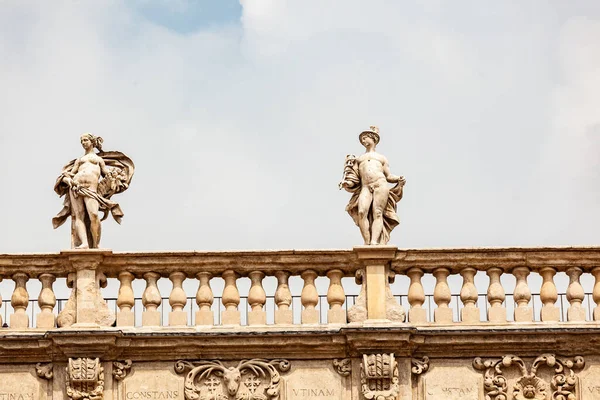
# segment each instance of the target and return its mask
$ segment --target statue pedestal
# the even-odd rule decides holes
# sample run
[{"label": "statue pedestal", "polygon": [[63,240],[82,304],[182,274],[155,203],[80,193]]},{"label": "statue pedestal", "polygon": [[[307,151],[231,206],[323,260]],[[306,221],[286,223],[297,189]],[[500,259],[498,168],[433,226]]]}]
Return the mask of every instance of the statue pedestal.
[{"label": "statue pedestal", "polygon": [[391,292],[389,285],[391,276],[393,282],[393,277],[390,273],[390,263],[394,258],[398,249],[396,246],[384,245],[378,245],[376,246],[356,246],[353,249],[364,268],[358,276],[362,276],[362,289],[356,303],[349,312],[349,317],[352,322],[364,322],[365,320],[384,320],[399,321],[403,322],[405,319],[405,313],[402,306],[397,303]]},{"label": "statue pedestal", "polygon": [[57,321],[59,327],[71,326],[76,327],[112,326],[115,321],[115,314],[109,310],[107,305],[100,292],[100,287],[106,287],[106,278],[102,272],[97,269],[102,262],[105,255],[113,254],[111,250],[101,249],[90,249],[82,250],[74,249],[61,251],[61,254],[68,256],[69,261],[76,272],[70,273],[67,279],[68,286],[72,288],[72,293],[65,307],[58,316]]}]

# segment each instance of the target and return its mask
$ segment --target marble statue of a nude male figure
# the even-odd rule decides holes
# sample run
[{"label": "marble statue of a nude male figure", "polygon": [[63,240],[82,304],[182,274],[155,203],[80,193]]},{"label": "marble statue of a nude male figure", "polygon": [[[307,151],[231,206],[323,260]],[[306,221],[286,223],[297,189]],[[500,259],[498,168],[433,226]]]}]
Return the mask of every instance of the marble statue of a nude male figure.
[{"label": "marble statue of a nude male figure", "polygon": [[[360,229],[365,245],[371,245],[388,244],[391,230],[400,223],[396,211],[396,204],[402,197],[403,188],[406,182],[405,177],[393,175],[390,171],[388,160],[382,155],[376,152],[376,147],[380,139],[378,127],[372,126],[369,130],[363,131],[358,137],[366,152],[358,157],[351,155],[347,156],[344,171],[344,176],[340,186],[353,194],[346,209]],[[390,189],[389,183],[397,184]]]}]

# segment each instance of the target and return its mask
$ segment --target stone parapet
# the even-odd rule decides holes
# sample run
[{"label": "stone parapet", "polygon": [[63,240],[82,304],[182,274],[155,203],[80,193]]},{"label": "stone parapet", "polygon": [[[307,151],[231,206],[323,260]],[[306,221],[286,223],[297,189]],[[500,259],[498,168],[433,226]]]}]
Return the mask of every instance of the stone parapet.
[{"label": "stone parapet", "polygon": [[[145,329],[170,325],[183,330],[190,326],[210,329],[225,324],[231,329],[248,325],[255,327],[274,325],[279,326],[346,325],[356,323],[366,327],[404,323],[410,326],[433,325],[439,326],[492,324],[498,326],[536,322],[595,323],[600,316],[598,305],[591,309],[591,301],[600,302],[600,247],[448,249],[399,249],[393,246],[358,246],[351,250],[306,250],[128,253],[114,253],[109,250],[70,250],[55,254],[0,254],[0,277],[15,281],[15,291],[3,295],[11,299],[12,312],[8,317],[8,327],[15,330],[42,329],[52,330],[55,326],[94,329],[114,325],[130,329]],[[72,289],[71,296],[58,315],[53,284],[57,278],[65,278]],[[38,299],[41,312],[33,319],[28,311],[30,296],[27,283],[38,279],[42,286]],[[116,316],[107,306],[102,291],[108,280],[119,280]],[[504,275],[513,275],[515,280],[513,303],[507,306],[508,291],[503,282]],[[391,285],[399,275],[411,282],[399,292],[393,292]],[[586,295],[580,280],[595,278],[594,294]],[[173,290],[161,294],[158,281],[162,279],[170,279]],[[559,289],[554,277],[563,271],[569,278],[568,283]],[[135,302],[133,285],[146,284],[140,301]],[[452,293],[449,282],[456,278],[463,280],[459,293]],[[531,274],[540,274],[541,286],[531,288]],[[241,293],[241,279],[250,279],[251,285],[247,293]],[[423,283],[426,278],[436,281],[427,296]],[[223,291],[213,291],[214,279],[223,279]],[[484,288],[475,277],[485,273],[489,282]],[[190,281],[194,281],[198,291],[186,293]],[[353,277],[359,286],[350,287],[349,278]],[[195,305],[187,300],[195,295]],[[535,308],[534,295],[540,304]]]}]

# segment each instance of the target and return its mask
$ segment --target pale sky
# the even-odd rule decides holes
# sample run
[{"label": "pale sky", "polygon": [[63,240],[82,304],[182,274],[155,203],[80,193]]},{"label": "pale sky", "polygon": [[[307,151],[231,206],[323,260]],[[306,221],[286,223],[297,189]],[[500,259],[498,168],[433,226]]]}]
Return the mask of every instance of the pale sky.
[{"label": "pale sky", "polygon": [[120,227],[111,218],[103,224],[102,246],[117,251],[349,248],[362,242],[359,231],[344,210],[351,194],[338,190],[345,154],[363,152],[357,134],[370,125],[379,125],[382,139],[377,149],[389,159],[392,173],[407,177],[404,198],[397,207],[402,223],[392,234],[391,243],[403,248],[496,246],[599,245],[600,219],[600,1],[476,1],[241,0],[212,0],[46,1],[0,0],[0,211],[0,253],[53,252],[70,247],[69,222],[54,232],[50,221],[63,204],[51,188],[65,163],[84,154],[78,136],[89,131],[104,138],[104,149],[123,151],[137,164],[130,190],[116,198],[126,214]]}]

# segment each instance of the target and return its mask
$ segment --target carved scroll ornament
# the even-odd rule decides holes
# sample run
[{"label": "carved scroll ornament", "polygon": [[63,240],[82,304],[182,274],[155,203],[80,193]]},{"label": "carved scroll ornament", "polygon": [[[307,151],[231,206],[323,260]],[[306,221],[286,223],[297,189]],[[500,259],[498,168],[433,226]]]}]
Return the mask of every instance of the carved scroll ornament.
[{"label": "carved scroll ornament", "polygon": [[411,367],[411,372],[416,375],[420,375],[425,372],[428,371],[429,367],[429,359],[426,355],[422,359],[418,359],[414,358],[411,361],[412,369]]},{"label": "carved scroll ornament", "polygon": [[334,359],[333,361],[333,365],[337,372],[342,376],[346,377],[350,375],[352,370],[352,360],[348,358],[344,358],[346,359]]},{"label": "carved scroll ornament", "polygon": [[37,363],[35,369],[36,369],[36,373],[38,377],[44,379],[49,380],[53,378],[53,364],[51,363]]},{"label": "carved scroll ornament", "polygon": [[132,361],[130,360],[126,360],[122,361],[114,361],[113,363],[113,367],[112,374],[115,379],[119,381],[123,380],[127,375],[132,366]]},{"label": "carved scroll ornament", "polygon": [[281,359],[273,360],[254,359],[240,361],[236,367],[227,367],[218,360],[210,361],[191,362],[180,360],[175,363],[175,371],[180,374],[188,371],[184,384],[184,391],[186,400],[280,400],[281,377],[279,372],[287,372],[290,368],[289,361]]},{"label": "carved scroll ornament", "polygon": [[104,383],[104,371],[99,358],[80,358],[74,359],[70,358],[66,369],[67,373],[66,380],[66,394],[72,400],[101,400],[103,397]]},{"label": "carved scroll ornament", "polygon": [[393,353],[388,354],[381,354],[363,355],[363,361],[361,364],[361,388],[364,398],[368,400],[396,400],[399,392],[399,388],[398,367]]},{"label": "carved scroll ornament", "polygon": [[[547,400],[551,389],[551,399],[556,400],[571,400],[576,399],[576,392],[577,378],[573,370],[583,368],[585,364],[583,357],[579,356],[572,358],[574,360],[558,358],[552,354],[542,354],[533,361],[530,372],[523,361],[519,356],[507,355],[497,360],[483,360],[478,357],[474,359],[473,364],[474,368],[485,372],[484,385],[486,400],[505,400],[509,399],[507,380],[501,368],[515,366],[520,369],[521,376],[513,386],[511,399],[518,400]],[[542,366],[547,366],[554,369],[554,374],[549,384],[540,378],[536,376],[538,368]]]}]

